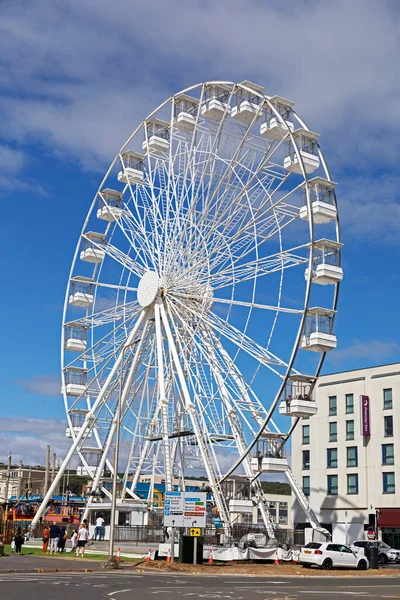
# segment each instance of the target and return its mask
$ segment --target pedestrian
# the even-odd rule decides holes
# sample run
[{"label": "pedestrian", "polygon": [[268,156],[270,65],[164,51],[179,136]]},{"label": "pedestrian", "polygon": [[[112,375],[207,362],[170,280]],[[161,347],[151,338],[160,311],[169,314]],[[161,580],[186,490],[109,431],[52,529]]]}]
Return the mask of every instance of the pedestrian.
[{"label": "pedestrian", "polygon": [[70,552],[72,552],[76,549],[77,545],[78,535],[78,531],[76,530],[74,530],[72,535],[70,539],[71,547]]},{"label": "pedestrian", "polygon": [[60,553],[64,552],[67,536],[66,529],[63,525],[60,529],[57,546],[57,551]]},{"label": "pedestrian", "polygon": [[19,528],[16,535],[15,536],[15,551],[17,555],[20,555],[23,543],[24,543],[24,538],[21,532],[20,528]]},{"label": "pedestrian", "polygon": [[85,548],[85,547],[88,540],[89,534],[87,527],[83,522],[79,529],[78,536],[78,540],[77,545],[76,556],[78,556],[80,552],[83,559],[84,556]]},{"label": "pedestrian", "polygon": [[101,541],[103,534],[103,528],[104,522],[105,522],[103,517],[100,513],[96,519],[96,523],[94,540],[98,539],[97,538],[97,534],[99,537],[99,541]]},{"label": "pedestrian", "polygon": [[15,554],[16,548],[15,536],[14,538],[13,536],[11,543],[11,553],[14,554]]},{"label": "pedestrian", "polygon": [[42,553],[45,554],[47,553],[49,543],[50,531],[47,525],[45,525],[43,530],[43,534],[42,541],[43,542],[42,547]]},{"label": "pedestrian", "polygon": [[50,527],[50,544],[49,553],[53,553],[53,554],[57,552],[58,540],[60,532],[60,528],[55,521],[54,521]]}]

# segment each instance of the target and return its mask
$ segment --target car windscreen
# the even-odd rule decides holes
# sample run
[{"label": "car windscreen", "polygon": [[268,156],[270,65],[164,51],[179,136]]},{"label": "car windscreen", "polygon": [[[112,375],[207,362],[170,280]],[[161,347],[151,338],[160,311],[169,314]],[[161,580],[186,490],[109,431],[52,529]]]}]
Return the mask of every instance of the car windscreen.
[{"label": "car windscreen", "polygon": [[308,542],[304,547],[304,548],[313,549],[318,549],[322,546],[321,545],[320,543],[312,542]]}]

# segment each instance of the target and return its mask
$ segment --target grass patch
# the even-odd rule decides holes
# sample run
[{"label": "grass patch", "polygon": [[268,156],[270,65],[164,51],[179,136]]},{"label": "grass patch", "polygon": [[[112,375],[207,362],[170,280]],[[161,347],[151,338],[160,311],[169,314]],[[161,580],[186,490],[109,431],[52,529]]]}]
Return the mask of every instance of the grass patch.
[{"label": "grass patch", "polygon": [[[43,554],[41,548],[35,548],[27,545],[22,547],[21,555],[30,556],[28,555],[36,556],[40,556],[49,559],[58,558],[62,559],[63,558],[67,559],[76,558],[75,550],[74,552],[65,551],[67,552],[55,554]],[[103,561],[108,558],[108,554],[90,554],[85,551],[84,559],[87,560]],[[121,562],[138,562],[142,560],[142,558],[121,557]],[[11,554],[11,546],[6,544],[5,549],[5,553],[9,555]],[[81,560],[80,557],[76,560]]]}]

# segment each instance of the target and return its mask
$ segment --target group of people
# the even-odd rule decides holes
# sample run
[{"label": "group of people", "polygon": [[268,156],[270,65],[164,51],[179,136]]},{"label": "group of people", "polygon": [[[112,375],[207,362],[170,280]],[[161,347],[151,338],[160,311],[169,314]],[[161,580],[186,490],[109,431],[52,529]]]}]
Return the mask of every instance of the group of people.
[{"label": "group of people", "polygon": [[[66,527],[58,525],[56,521],[49,526],[45,525],[43,532],[42,543],[42,550],[43,554],[47,553],[52,554],[64,552],[66,543],[68,537]],[[84,557],[85,547],[89,539],[89,529],[87,519],[84,519],[80,525],[78,530],[74,530],[70,538],[70,552],[76,551],[76,556]],[[104,518],[99,514],[96,518],[96,526],[94,540],[96,540],[98,535],[101,541],[103,533]]]}]

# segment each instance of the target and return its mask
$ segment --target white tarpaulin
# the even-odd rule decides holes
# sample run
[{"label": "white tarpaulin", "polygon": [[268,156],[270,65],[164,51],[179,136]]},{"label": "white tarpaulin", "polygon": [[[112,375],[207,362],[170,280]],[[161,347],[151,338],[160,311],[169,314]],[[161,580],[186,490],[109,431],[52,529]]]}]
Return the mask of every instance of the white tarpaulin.
[{"label": "white tarpaulin", "polygon": [[[213,547],[213,557],[215,561],[256,560],[274,560],[275,558],[276,552],[278,552],[278,559],[281,561],[292,561],[292,551],[290,550],[286,551],[281,548],[247,548],[243,550],[235,546],[230,547]],[[159,557],[165,557],[168,555],[169,543],[164,543],[159,545]],[[203,547],[203,560],[208,560],[210,554],[209,549],[211,547]],[[179,553],[179,546],[176,542],[175,547],[175,557],[177,557]]]}]

